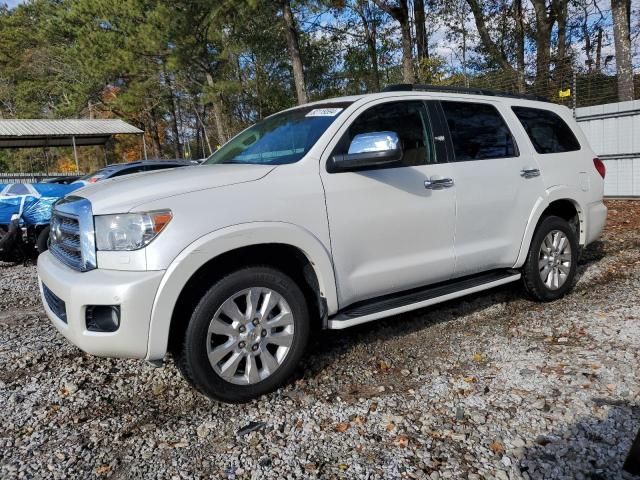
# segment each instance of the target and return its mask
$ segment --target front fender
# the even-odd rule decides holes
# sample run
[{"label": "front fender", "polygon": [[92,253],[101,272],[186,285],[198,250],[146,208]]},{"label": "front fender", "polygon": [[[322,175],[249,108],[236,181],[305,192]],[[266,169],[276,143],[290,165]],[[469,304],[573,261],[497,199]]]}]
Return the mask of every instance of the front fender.
[{"label": "front fender", "polygon": [[534,206],[529,216],[517,260],[512,268],[519,268],[525,263],[531,241],[539,221],[543,213],[551,203],[557,200],[567,200],[573,203],[578,213],[580,224],[579,244],[582,245],[586,243],[585,212],[584,207],[575,199],[581,197],[581,192],[576,188],[562,185],[552,187],[546,190],[544,197],[539,197]]},{"label": "front fender", "polygon": [[305,254],[313,267],[319,283],[320,293],[326,300],[329,313],[334,313],[338,309],[336,286],[333,267],[329,251],[317,237],[307,230],[297,225],[281,222],[253,222],[227,227],[210,233],[193,242],[178,255],[167,269],[158,289],[153,305],[150,323],[147,356],[147,360],[155,360],[162,359],[166,353],[173,311],[182,290],[189,280],[203,265],[220,255],[239,248],[263,244],[286,244],[297,248]]}]

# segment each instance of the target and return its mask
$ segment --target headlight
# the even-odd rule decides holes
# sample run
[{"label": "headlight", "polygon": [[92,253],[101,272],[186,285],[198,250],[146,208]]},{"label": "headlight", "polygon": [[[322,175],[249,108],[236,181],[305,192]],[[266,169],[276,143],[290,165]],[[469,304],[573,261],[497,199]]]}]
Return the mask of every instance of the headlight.
[{"label": "headlight", "polygon": [[95,230],[97,251],[127,251],[136,250],[145,247],[159,234],[172,219],[172,212],[167,210],[153,212],[95,216]]}]

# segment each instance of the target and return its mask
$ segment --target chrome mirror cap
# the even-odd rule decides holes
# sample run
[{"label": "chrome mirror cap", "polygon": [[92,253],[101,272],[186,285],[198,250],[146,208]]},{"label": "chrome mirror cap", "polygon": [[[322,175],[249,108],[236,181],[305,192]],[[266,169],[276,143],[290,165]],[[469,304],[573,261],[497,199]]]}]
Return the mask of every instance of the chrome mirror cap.
[{"label": "chrome mirror cap", "polygon": [[382,131],[380,132],[374,132],[359,134],[352,139],[348,152],[349,155],[353,154],[381,152],[398,150],[400,141],[397,133],[390,131]]}]

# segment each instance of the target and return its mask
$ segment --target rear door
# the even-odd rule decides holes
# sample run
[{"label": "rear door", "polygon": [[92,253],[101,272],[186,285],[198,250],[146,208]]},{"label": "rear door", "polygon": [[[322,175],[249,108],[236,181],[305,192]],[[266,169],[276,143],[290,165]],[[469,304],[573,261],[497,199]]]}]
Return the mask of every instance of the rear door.
[{"label": "rear door", "polygon": [[[328,147],[321,166],[321,177],[325,191],[332,250],[341,308],[358,301],[449,279],[454,272],[455,185],[443,184],[434,188],[431,182],[445,182],[451,178],[451,166],[434,138],[432,125],[426,104],[420,100],[388,100],[363,107],[348,120]],[[375,132],[394,132],[399,136],[403,151],[403,160],[393,164],[350,171],[332,172],[331,159],[333,155],[347,153],[355,136]]]},{"label": "rear door", "polygon": [[[493,269],[511,267],[516,261],[529,215],[544,189],[536,159],[524,138],[514,137],[514,129],[510,129],[505,118],[517,122],[512,112],[502,109],[500,103],[462,101],[441,101],[441,106],[450,133],[451,149],[453,153],[452,174],[456,184],[457,212],[455,234],[456,263],[455,272],[456,277]],[[523,135],[518,128],[515,135]]]}]

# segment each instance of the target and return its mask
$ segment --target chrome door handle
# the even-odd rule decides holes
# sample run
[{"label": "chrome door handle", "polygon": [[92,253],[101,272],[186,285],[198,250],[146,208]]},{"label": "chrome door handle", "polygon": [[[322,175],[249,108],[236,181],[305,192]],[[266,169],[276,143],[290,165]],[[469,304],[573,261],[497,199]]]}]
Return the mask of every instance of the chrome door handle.
[{"label": "chrome door handle", "polygon": [[449,178],[437,178],[433,177],[424,181],[424,185],[426,189],[436,190],[453,187],[454,183],[453,179]]},{"label": "chrome door handle", "polygon": [[532,178],[537,177],[541,174],[540,173],[539,169],[533,168],[524,168],[520,171],[520,175],[525,178]]}]

